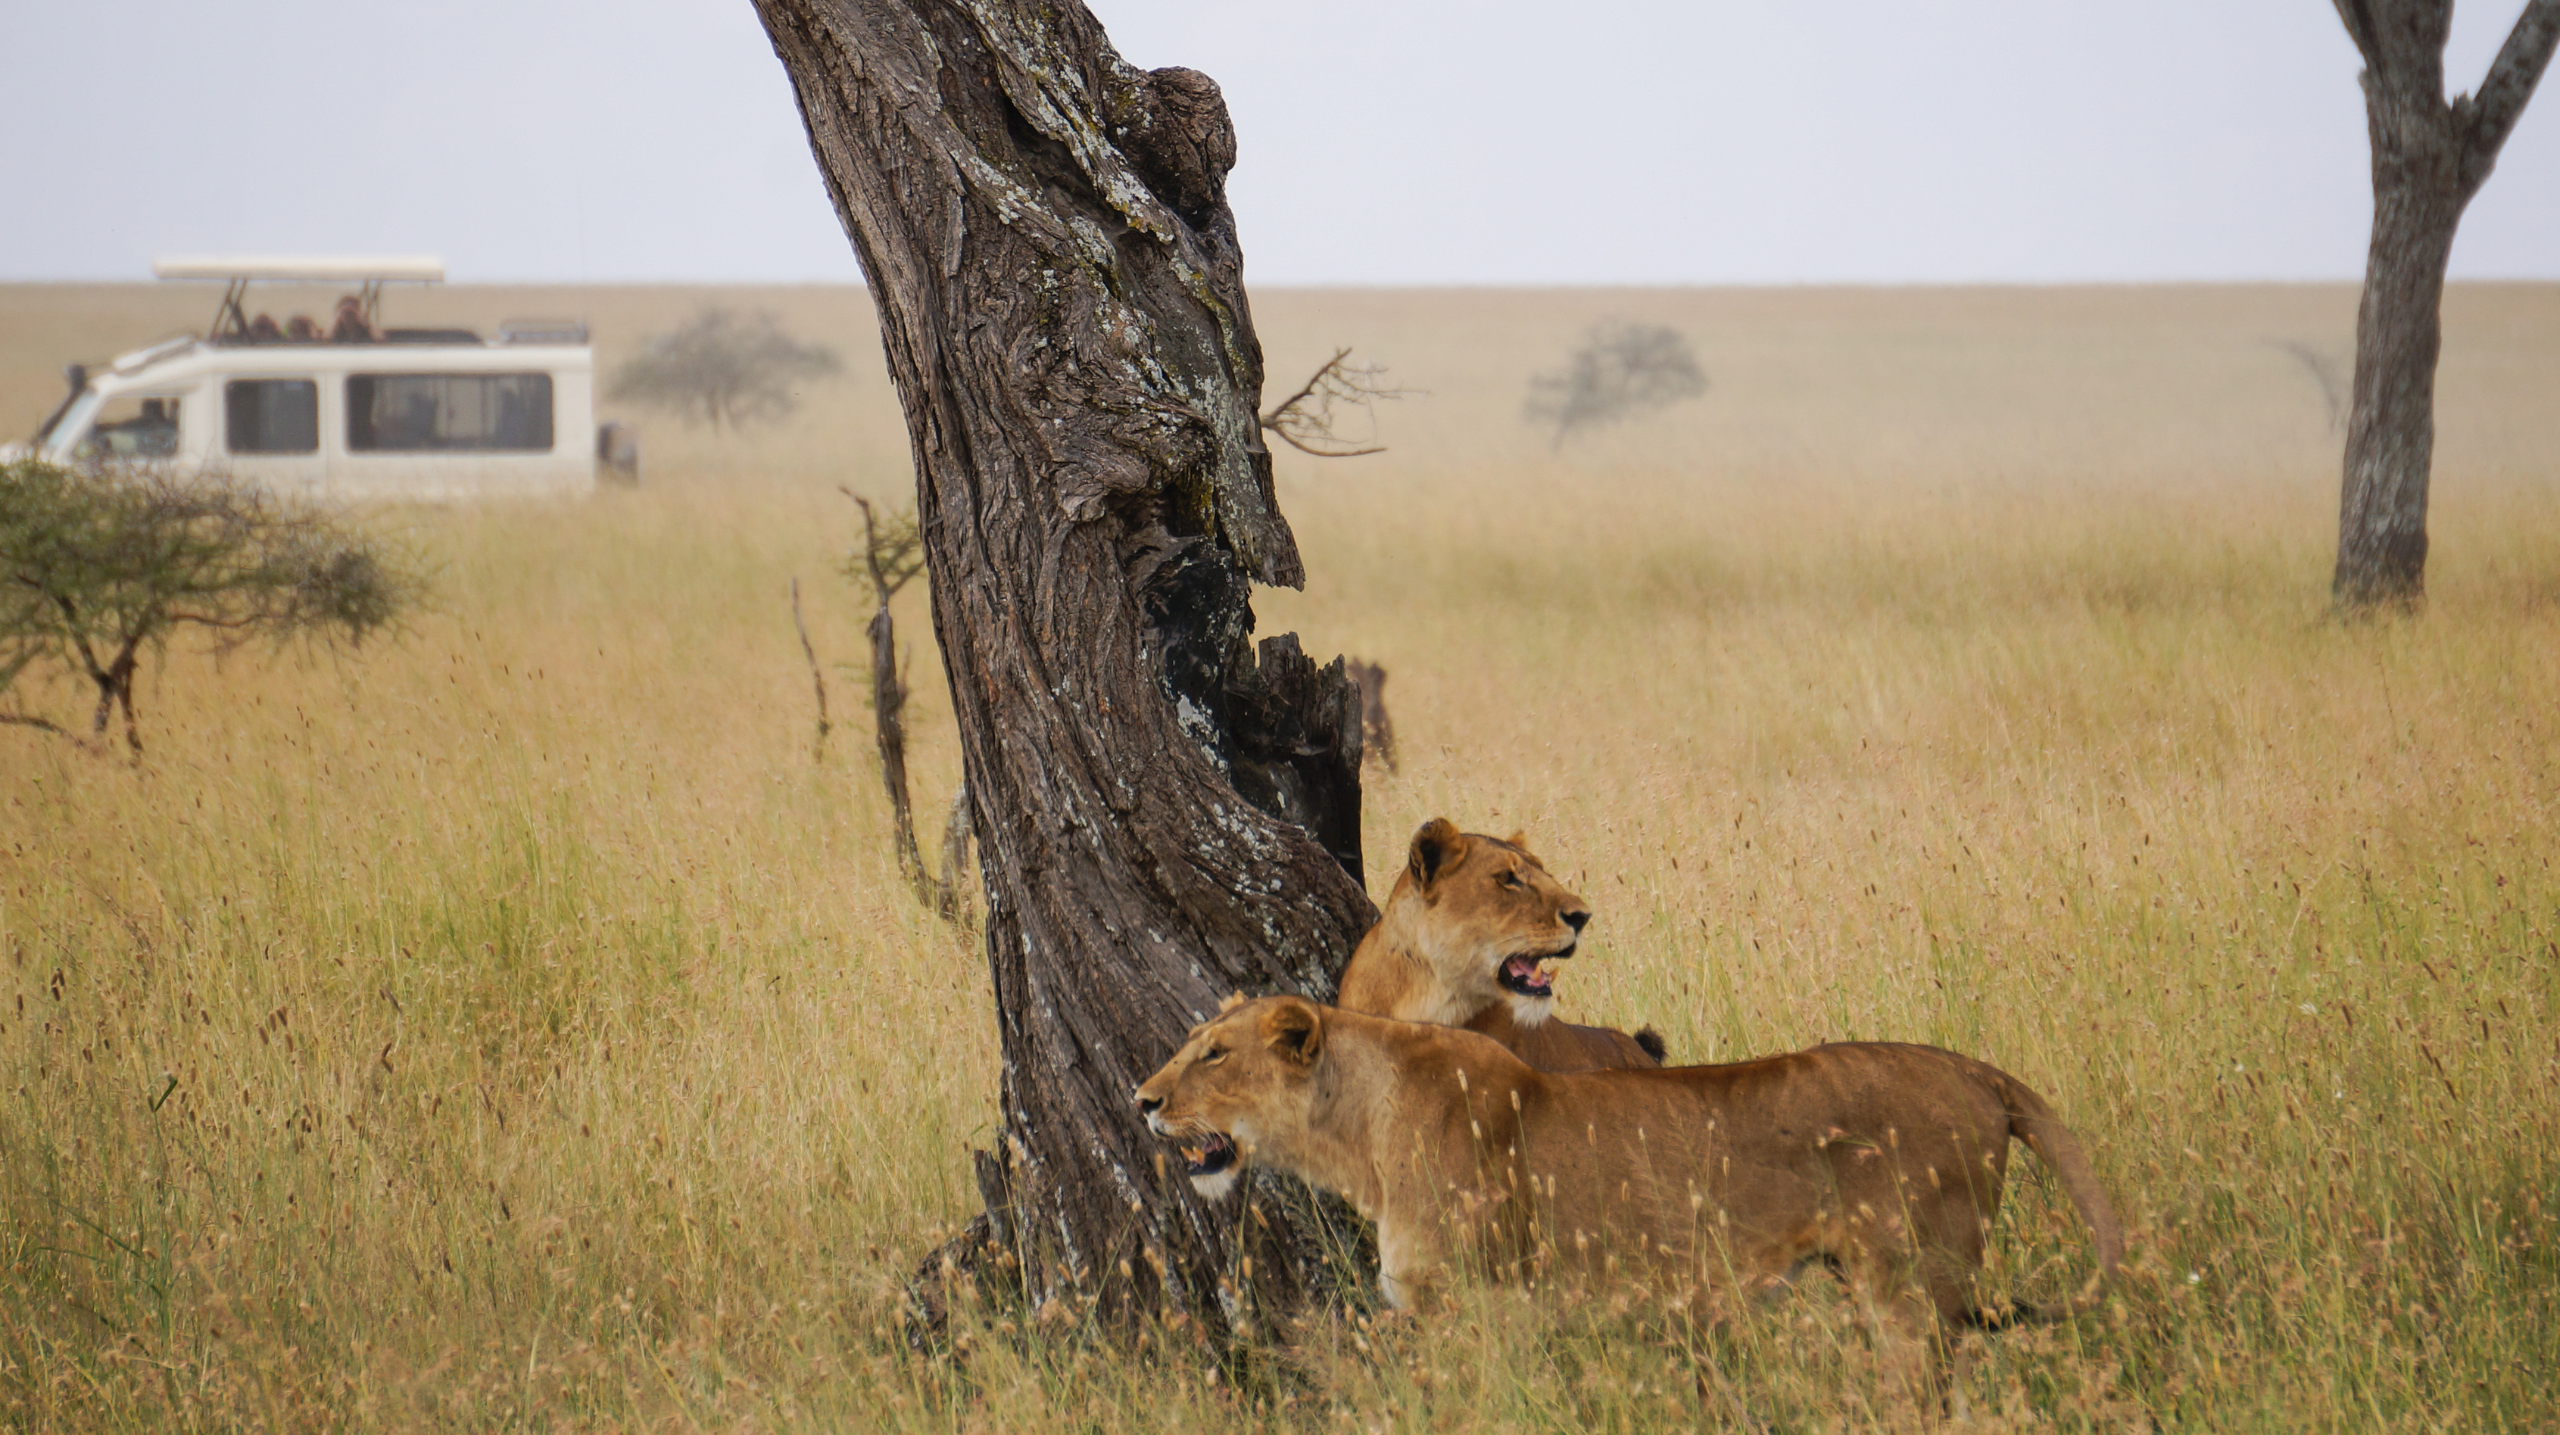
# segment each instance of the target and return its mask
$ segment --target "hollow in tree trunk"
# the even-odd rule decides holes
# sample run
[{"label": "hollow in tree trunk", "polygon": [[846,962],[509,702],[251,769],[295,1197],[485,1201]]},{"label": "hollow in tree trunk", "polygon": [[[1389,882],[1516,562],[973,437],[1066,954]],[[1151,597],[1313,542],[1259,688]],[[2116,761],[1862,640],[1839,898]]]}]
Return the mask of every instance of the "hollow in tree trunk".
[{"label": "hollow in tree trunk", "polygon": [[1327,1281],[1319,1234],[1276,1185],[1247,1189],[1256,1211],[1208,1208],[1136,1118],[1130,1092],[1231,989],[1330,995],[1339,966],[1374,915],[1359,882],[1359,698],[1337,662],[1320,670],[1288,636],[1252,645],[1251,583],[1303,584],[1294,537],[1277,509],[1257,411],[1263,372],[1223,185],[1235,141],[1217,86],[1196,71],[1131,69],[1074,0],[759,0],[759,10],[795,87],[816,156],[874,295],[918,470],[918,516],[978,840],[1003,1069],[998,1150],[978,1157],[985,1241],[1034,1307],[1177,1313],[1229,1331]]}]

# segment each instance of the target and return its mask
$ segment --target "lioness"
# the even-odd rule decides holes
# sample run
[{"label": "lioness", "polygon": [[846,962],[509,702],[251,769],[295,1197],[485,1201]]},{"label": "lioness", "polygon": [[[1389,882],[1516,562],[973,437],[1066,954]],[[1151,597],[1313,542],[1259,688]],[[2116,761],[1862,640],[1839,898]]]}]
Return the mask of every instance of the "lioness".
[{"label": "lioness", "polygon": [[2112,1274],[2122,1254],[2121,1229],[2078,1141],[2029,1088],[1992,1066],[1932,1047],[1849,1042],[1730,1065],[1557,1074],[1539,1072],[1480,1034],[1341,1011],[1284,996],[1231,1001],[1135,1093],[1151,1130],[1185,1148],[1189,1176],[1204,1195],[1223,1196],[1248,1158],[1340,1192],[1378,1228],[1383,1295],[1403,1307],[1453,1260],[1480,1261],[1492,1275],[1538,1279],[1550,1270],[1635,1276],[1676,1299],[1698,1289],[1715,1298],[1783,1289],[1801,1269],[1822,1262],[1912,1334],[1974,1317],[1973,1283],[1999,1202],[2012,1136],[2042,1156],[2093,1231],[2100,1270]]},{"label": "lioness", "polygon": [[1634,1034],[1552,1020],[1552,979],[1543,965],[1572,957],[1591,912],[1585,903],[1554,880],[1517,834],[1508,841],[1462,832],[1443,817],[1419,829],[1378,922],[1363,938],[1342,975],[1337,1001],[1344,1010],[1472,1029],[1488,1035],[1534,1066],[1553,1072],[1658,1065],[1665,1051],[1660,1037],[1649,1028]]}]

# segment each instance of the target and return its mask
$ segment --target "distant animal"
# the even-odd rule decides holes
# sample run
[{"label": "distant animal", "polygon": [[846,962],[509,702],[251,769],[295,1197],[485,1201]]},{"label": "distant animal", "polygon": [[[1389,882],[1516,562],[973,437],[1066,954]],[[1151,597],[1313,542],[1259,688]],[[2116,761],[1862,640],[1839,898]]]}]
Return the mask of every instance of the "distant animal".
[{"label": "distant animal", "polygon": [[1660,1036],[1649,1028],[1634,1033],[1554,1020],[1551,963],[1571,958],[1591,914],[1589,906],[1555,880],[1516,832],[1509,841],[1463,832],[1443,817],[1419,828],[1379,920],[1360,942],[1343,974],[1337,999],[1344,1009],[1403,1020],[1466,1027],[1498,1040],[1532,1065],[1551,1072],[1658,1065],[1666,1050]]},{"label": "distant animal", "polygon": [[1735,1297],[1781,1292],[1809,1268],[1827,1266],[1906,1336],[1980,1319],[1974,1284],[2001,1196],[2012,1137],[2043,1158],[2093,1233],[2101,1278],[2116,1271],[2124,1247],[2117,1219],[2078,1140],[2031,1089],[1993,1066],[1931,1046],[1845,1042],[1757,1060],[1682,1068],[1543,1073],[1481,1034],[1319,1007],[1298,997],[1236,998],[1199,1026],[1135,1095],[1150,1129],[1181,1148],[1196,1189],[1221,1198],[1250,1161],[1339,1192],[1377,1226],[1382,1294],[1394,1306],[1413,1306],[1455,1266],[1472,1266],[1499,1280],[1639,1282],[1673,1302],[1701,1298],[1711,1312]]}]

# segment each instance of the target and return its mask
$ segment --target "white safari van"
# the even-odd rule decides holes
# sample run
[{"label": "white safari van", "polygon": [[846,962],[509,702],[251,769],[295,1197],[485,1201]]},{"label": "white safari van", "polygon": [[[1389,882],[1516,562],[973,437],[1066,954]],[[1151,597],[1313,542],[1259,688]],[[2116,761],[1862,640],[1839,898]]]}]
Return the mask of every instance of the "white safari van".
[{"label": "white safari van", "polygon": [[[467,329],[381,327],[378,310],[384,284],[440,282],[444,266],[434,258],[260,258],[163,259],[154,270],[163,279],[219,280],[226,288],[209,335],[179,337],[119,357],[102,367],[71,366],[69,395],[31,442],[0,449],[0,459],[31,456],[66,465],[157,464],[224,471],[281,491],[343,499],[434,499],[586,493],[596,481],[592,356],[583,322],[511,320],[487,338]],[[326,318],[252,316],[242,300],[255,280],[344,285],[350,290]]]}]

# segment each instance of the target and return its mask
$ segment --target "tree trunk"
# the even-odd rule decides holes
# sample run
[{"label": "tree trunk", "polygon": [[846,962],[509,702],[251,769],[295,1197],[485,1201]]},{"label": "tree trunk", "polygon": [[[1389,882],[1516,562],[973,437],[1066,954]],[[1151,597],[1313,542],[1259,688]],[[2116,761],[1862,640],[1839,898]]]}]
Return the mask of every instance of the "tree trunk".
[{"label": "tree trunk", "polygon": [[1194,71],[1130,69],[1074,0],[758,0],[763,20],[794,83],[816,155],[875,298],[919,473],[918,512],[988,901],[986,929],[1004,1061],[999,1149],[979,1158],[985,1236],[1035,1309],[1185,1312],[1217,1331],[1249,1323],[1258,1302],[1292,1302],[1327,1281],[1318,1232],[1258,1183],[1253,1214],[1208,1209],[1136,1119],[1130,1092],[1231,989],[1330,995],[1341,964],[1374,915],[1358,879],[1358,698],[1338,663],[1320,672],[1288,636],[1251,646],[1250,582],[1302,584],[1293,535],[1277,511],[1256,415],[1262,376],[1224,184],[1234,138],[1216,85]]},{"label": "tree trunk", "polygon": [[134,706],[132,692],[138,673],[138,639],[130,639],[123,644],[112,662],[103,668],[98,666],[85,640],[78,642],[78,649],[100,694],[93,717],[93,733],[101,751],[105,750],[111,717],[120,705],[124,718],[128,748],[137,757],[143,752]]},{"label": "tree trunk", "polygon": [[2435,93],[2385,82],[2369,67],[2364,78],[2372,156],[2374,207],[2365,286],[2360,306],[2352,406],[2344,460],[2333,603],[2350,610],[2385,604],[2413,606],[2422,599],[2433,432],[2433,382],[2439,357],[2441,297],[2455,231],[2468,196],[2461,181],[2461,145],[2442,99],[2440,66]]},{"label": "tree trunk", "polygon": [[2494,63],[2478,97],[2445,101],[2442,53],[2450,28],[2451,0],[2337,0],[2338,12],[2367,63],[2363,74],[2375,196],[2367,275],[2360,308],[2352,409],[2344,458],[2333,602],[2345,612],[2422,602],[2433,439],[2433,389],[2440,347],[2441,298],[2454,237],[2464,208],[2483,183],[2560,37],[2560,0],[2532,0]]}]

